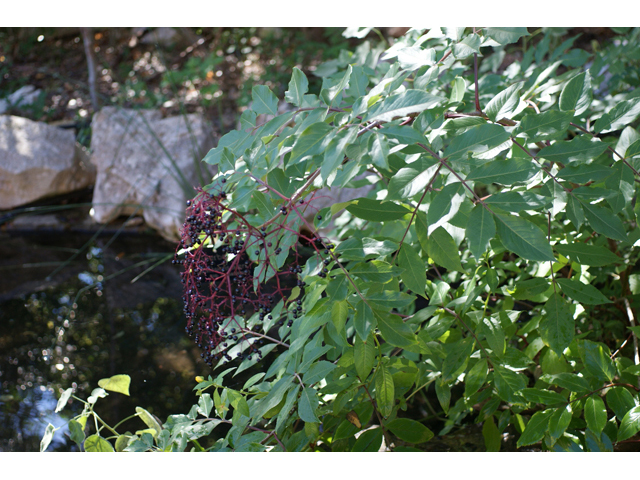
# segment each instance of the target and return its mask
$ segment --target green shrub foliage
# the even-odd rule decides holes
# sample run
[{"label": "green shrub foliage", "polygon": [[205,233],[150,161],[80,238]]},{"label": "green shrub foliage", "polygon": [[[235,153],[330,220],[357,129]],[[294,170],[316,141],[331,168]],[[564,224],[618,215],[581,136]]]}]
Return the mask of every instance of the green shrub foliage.
[{"label": "green shrub foliage", "polygon": [[[638,67],[640,30],[621,29],[612,44],[592,53],[573,47],[576,37],[558,37],[553,31],[529,32],[525,28],[437,29],[413,29],[387,49],[367,42],[314,70],[322,80],[321,91],[310,92],[306,75],[295,67],[284,99],[291,108],[279,115],[279,99],[265,86],[253,87],[252,106],[241,115],[240,128],[225,135],[203,160],[218,167],[218,174],[190,206],[177,262],[183,262],[188,326],[216,374],[195,386],[201,400],[188,415],[172,415],[163,426],[138,411],[150,430],[116,440],[115,449],[186,450],[219,425],[228,425],[209,449],[245,451],[282,450],[376,451],[421,449],[436,435],[444,436],[474,422],[481,429],[487,451],[500,450],[506,436],[518,447],[560,451],[608,451],[640,431],[639,378],[636,313],[640,276],[635,272],[640,158]],[[318,207],[318,200],[364,186],[370,189],[333,205]],[[106,447],[97,436],[85,449]],[[253,373],[239,388],[236,375]],[[349,30],[360,39],[367,31]]]}]

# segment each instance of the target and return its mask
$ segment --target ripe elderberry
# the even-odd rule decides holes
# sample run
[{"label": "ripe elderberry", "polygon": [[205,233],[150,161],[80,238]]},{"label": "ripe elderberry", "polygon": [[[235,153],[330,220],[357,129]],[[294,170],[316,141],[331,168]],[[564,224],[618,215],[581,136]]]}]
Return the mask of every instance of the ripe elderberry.
[{"label": "ripe elderberry", "polygon": [[[211,194],[199,189],[196,198],[187,202],[186,214],[174,262],[183,266],[182,278],[184,310],[187,321],[186,331],[203,351],[202,357],[207,364],[213,367],[219,362],[228,362],[234,360],[228,352],[238,343],[245,352],[235,356],[241,359],[262,359],[262,353],[257,346],[265,344],[256,328],[247,328],[246,321],[256,312],[261,322],[264,318],[273,321],[272,311],[281,300],[285,302],[284,309],[288,309],[291,289],[296,286],[303,289],[306,284],[300,277],[304,261],[297,250],[297,243],[292,246],[280,246],[284,235],[291,231],[291,224],[297,219],[283,206],[280,210],[283,215],[278,223],[270,223],[268,227],[251,225],[243,215],[226,206],[227,193]],[[278,267],[277,261],[284,248],[290,252],[285,266]],[[301,298],[293,306],[293,319],[302,315]],[[323,242],[316,236],[313,246],[318,256]],[[260,259],[251,260],[248,252],[252,252]],[[291,327],[293,321],[289,319],[285,322]],[[226,226],[230,223],[236,224],[232,229]]]}]

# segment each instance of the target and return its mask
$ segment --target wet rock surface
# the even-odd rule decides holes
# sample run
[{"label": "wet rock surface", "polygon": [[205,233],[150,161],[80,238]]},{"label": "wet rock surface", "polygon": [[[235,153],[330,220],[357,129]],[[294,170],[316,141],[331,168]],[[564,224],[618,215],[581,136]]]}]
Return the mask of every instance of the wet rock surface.
[{"label": "wet rock surface", "polygon": [[96,178],[95,169],[88,161],[87,155],[77,143],[73,132],[23,118],[14,116],[0,116],[0,201],[0,209],[9,209],[24,205],[39,199],[62,194],[81,189],[93,184]]}]

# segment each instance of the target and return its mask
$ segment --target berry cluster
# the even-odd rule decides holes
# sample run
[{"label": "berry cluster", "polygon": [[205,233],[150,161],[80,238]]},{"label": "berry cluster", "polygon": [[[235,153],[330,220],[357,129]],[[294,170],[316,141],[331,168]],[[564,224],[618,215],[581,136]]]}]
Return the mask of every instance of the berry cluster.
[{"label": "berry cluster", "polygon": [[[310,238],[299,230],[301,208],[306,207],[303,199],[292,209],[281,207],[279,215],[259,226],[254,226],[241,214],[225,205],[227,196],[224,192],[214,195],[200,190],[195,198],[187,202],[186,219],[181,231],[181,238],[174,262],[184,266],[182,274],[184,311],[187,318],[186,331],[203,351],[202,358],[212,367],[220,361],[228,362],[237,358],[262,359],[262,353],[258,347],[267,337],[259,332],[263,323],[292,326],[294,320],[303,314],[302,300],[306,284],[301,277],[304,260],[298,250],[298,240],[311,245],[318,256],[323,249],[327,254],[332,245],[324,245],[321,239],[313,234]],[[258,321],[250,325],[247,320],[258,312]],[[325,277],[327,261],[319,275]],[[292,290],[298,286],[298,295],[292,295]]]}]

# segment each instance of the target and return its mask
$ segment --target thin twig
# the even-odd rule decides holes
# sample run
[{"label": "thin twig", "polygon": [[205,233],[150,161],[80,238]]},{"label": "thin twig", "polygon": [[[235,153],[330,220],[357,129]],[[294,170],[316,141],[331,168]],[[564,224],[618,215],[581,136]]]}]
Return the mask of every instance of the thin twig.
[{"label": "thin twig", "polygon": [[440,164],[432,177],[429,182],[426,186],[422,195],[419,201],[412,214],[412,216],[401,240],[399,246],[394,255],[393,262],[391,262],[395,264],[396,259],[402,245],[417,213],[418,209],[425,197],[427,192],[431,189],[431,186],[437,177],[441,168],[442,168],[442,164]]},{"label": "thin twig", "polygon": [[391,446],[390,440],[388,436],[388,433],[384,425],[382,417],[377,408],[376,402],[375,402],[366,385],[362,384],[363,387],[366,393],[369,398],[377,417],[384,436],[387,449],[390,449],[390,444]]},{"label": "thin twig", "polygon": [[[610,146],[607,146],[607,150],[608,150],[618,157],[627,166],[633,171],[636,176],[640,176],[640,172],[639,172],[631,166],[623,156]],[[593,138],[597,138],[597,135],[582,127],[572,122],[571,121],[570,125],[585,133],[589,134]]]},{"label": "thin twig", "polygon": [[479,100],[479,95],[478,72],[478,66],[477,53],[474,53],[474,74],[475,96],[475,103],[476,111],[478,112],[482,112]]},{"label": "thin twig", "polygon": [[93,51],[92,32],[91,28],[81,27],[80,30],[82,35],[85,54],[87,60],[88,72],[88,80],[91,100],[93,108],[96,112],[100,109],[100,105],[96,90],[96,69]]},{"label": "thin twig", "polygon": [[261,334],[252,330],[244,328],[241,328],[242,332],[246,334],[250,334],[266,339],[283,346],[288,348],[291,346],[266,335]]}]

